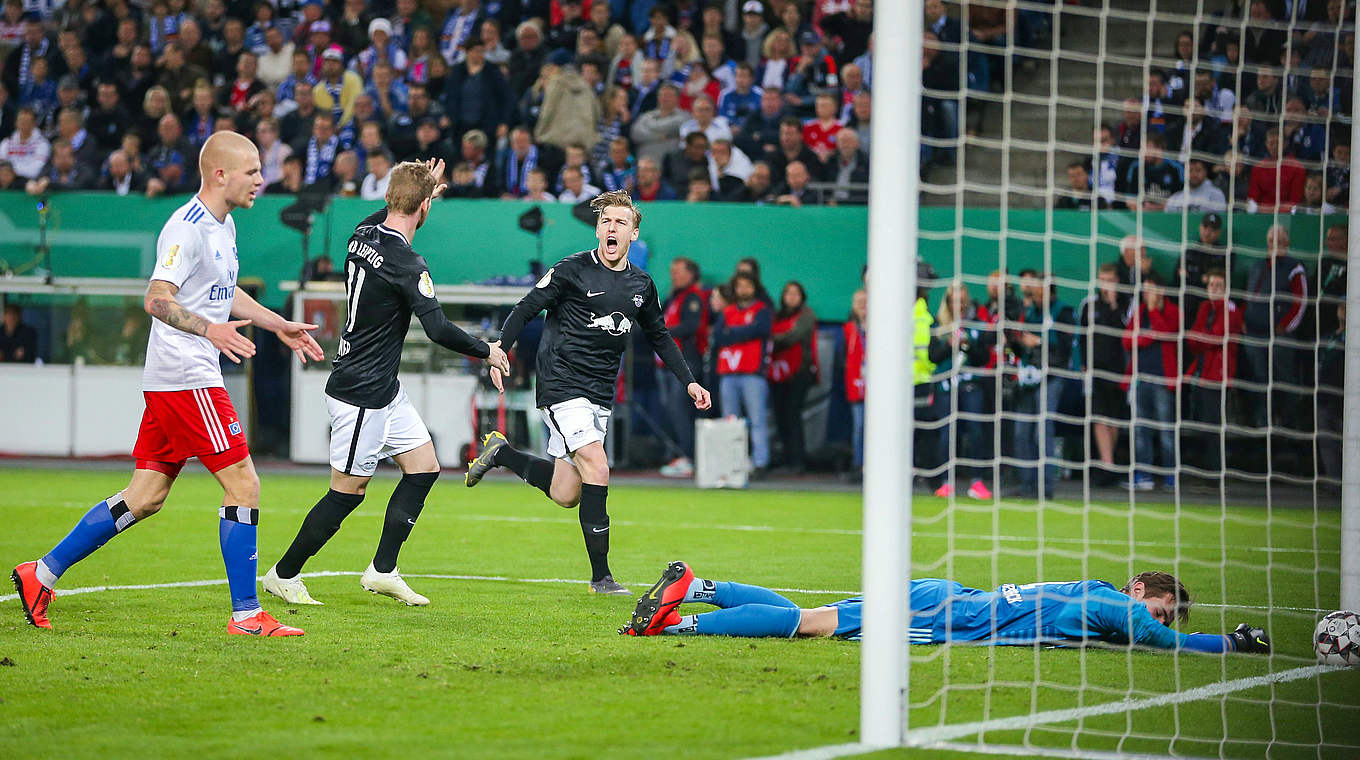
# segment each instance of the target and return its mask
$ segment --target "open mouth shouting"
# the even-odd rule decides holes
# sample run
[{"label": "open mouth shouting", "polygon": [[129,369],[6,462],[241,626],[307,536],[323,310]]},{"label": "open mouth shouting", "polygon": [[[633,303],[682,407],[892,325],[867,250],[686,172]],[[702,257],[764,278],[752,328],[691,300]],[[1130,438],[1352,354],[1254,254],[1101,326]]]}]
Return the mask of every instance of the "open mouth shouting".
[{"label": "open mouth shouting", "polygon": [[619,244],[617,235],[613,234],[610,234],[606,236],[604,243],[604,249],[606,253],[612,256],[618,252]]}]

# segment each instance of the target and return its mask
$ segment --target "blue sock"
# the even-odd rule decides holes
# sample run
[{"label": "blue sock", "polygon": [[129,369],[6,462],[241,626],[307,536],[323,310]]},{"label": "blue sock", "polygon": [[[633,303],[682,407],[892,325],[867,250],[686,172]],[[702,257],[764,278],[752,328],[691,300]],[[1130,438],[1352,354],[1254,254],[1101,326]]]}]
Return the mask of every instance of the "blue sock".
[{"label": "blue sock", "polygon": [[682,616],[680,623],[666,628],[665,633],[677,634],[717,635],[751,637],[773,637],[792,638],[796,632],[801,618],[801,611],[797,607],[777,606],[761,604],[747,604],[697,615]]},{"label": "blue sock", "polygon": [[773,591],[762,587],[732,582],[712,581],[694,578],[684,599],[684,603],[701,602],[710,604],[723,608],[731,608],[744,605],[754,604],[798,609],[797,605]]},{"label": "blue sock", "polygon": [[[133,524],[136,520],[128,509],[120,492],[92,507],[64,538],[48,553],[39,562],[39,579],[50,587],[54,586],[57,579],[72,566],[91,554],[120,532]],[[44,568],[51,578],[43,578]]]},{"label": "blue sock", "polygon": [[224,505],[220,510],[220,545],[225,565],[234,612],[247,612],[260,608],[256,590],[258,509]]}]

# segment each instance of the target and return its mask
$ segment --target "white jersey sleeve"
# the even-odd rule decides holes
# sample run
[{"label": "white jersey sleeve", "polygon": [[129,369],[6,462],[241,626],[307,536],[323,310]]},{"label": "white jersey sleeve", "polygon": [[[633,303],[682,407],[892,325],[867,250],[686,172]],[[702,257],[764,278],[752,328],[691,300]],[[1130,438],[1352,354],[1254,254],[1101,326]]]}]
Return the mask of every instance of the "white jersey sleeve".
[{"label": "white jersey sleeve", "polygon": [[182,287],[189,276],[197,267],[200,257],[201,234],[195,225],[176,219],[166,224],[158,237],[156,265],[150,279],[170,282],[178,288]]}]

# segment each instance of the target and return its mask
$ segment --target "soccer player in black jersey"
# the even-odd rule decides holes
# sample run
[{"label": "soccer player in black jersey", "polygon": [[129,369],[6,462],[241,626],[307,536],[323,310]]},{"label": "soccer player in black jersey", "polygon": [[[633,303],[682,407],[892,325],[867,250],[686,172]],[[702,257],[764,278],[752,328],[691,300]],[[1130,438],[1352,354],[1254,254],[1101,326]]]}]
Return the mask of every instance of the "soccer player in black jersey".
[{"label": "soccer player in black jersey", "polygon": [[509,363],[498,342],[488,343],[472,337],[447,320],[436,298],[426,261],[411,248],[410,240],[429,215],[430,203],[442,190],[443,162],[404,162],[392,170],[384,208],[361,221],[349,241],[345,266],[348,314],[325,393],[331,421],[330,463],[332,468],[330,490],[310,511],[288,550],[263,578],[264,589],[294,604],[316,604],[300,577],[301,566],[337,532],[342,521],[362,502],[366,488],[380,458],[391,457],[404,474],[389,500],[382,534],[374,559],[361,578],[362,587],[412,605],[427,605],[429,599],[411,590],[395,569],[398,552],[414,525],[440,469],[430,434],[397,378],[402,348],[413,313],[432,341],[451,350],[484,359],[504,373]]},{"label": "soccer player in black jersey", "polygon": [[[576,507],[592,570],[590,590],[597,593],[631,594],[613,579],[608,565],[609,521],[606,506],[609,467],[604,445],[620,360],[635,324],[644,330],[653,349],[686,388],[700,411],[711,406],[710,393],[697,383],[665,326],[656,285],[645,271],[628,263],[629,245],[638,238],[641,214],[626,191],[610,191],[596,197],[590,204],[597,215],[597,248],[572,255],[558,262],[515,307],[502,328],[502,346],[508,351],[527,322],[546,309],[546,323],[536,360],[538,407],[550,430],[547,452],[552,460],[539,458],[512,448],[499,431],[485,436],[481,454],[470,464],[465,483],[474,487],[493,466],[505,466],[563,507]],[[492,378],[499,386],[500,374],[493,367]]]}]

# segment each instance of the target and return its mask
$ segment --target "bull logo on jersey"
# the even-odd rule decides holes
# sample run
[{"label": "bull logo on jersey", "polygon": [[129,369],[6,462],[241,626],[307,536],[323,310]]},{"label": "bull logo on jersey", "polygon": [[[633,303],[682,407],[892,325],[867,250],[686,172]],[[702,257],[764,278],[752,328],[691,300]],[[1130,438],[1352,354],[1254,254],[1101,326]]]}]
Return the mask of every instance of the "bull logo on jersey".
[{"label": "bull logo on jersey", "polygon": [[613,336],[620,336],[631,332],[632,322],[618,311],[607,315],[596,317],[592,312],[592,318],[587,327],[602,330]]},{"label": "bull logo on jersey", "polygon": [[641,308],[643,304],[644,300],[643,296],[639,294],[635,294],[632,298],[633,302],[637,308]]},{"label": "bull logo on jersey", "polygon": [[432,298],[435,296],[433,283],[428,271],[422,271],[418,280],[418,290],[420,294],[428,298]]},{"label": "bull logo on jersey", "polygon": [[177,268],[181,260],[179,255],[180,245],[176,243],[168,249],[162,261],[162,266],[166,269],[173,269]]}]

